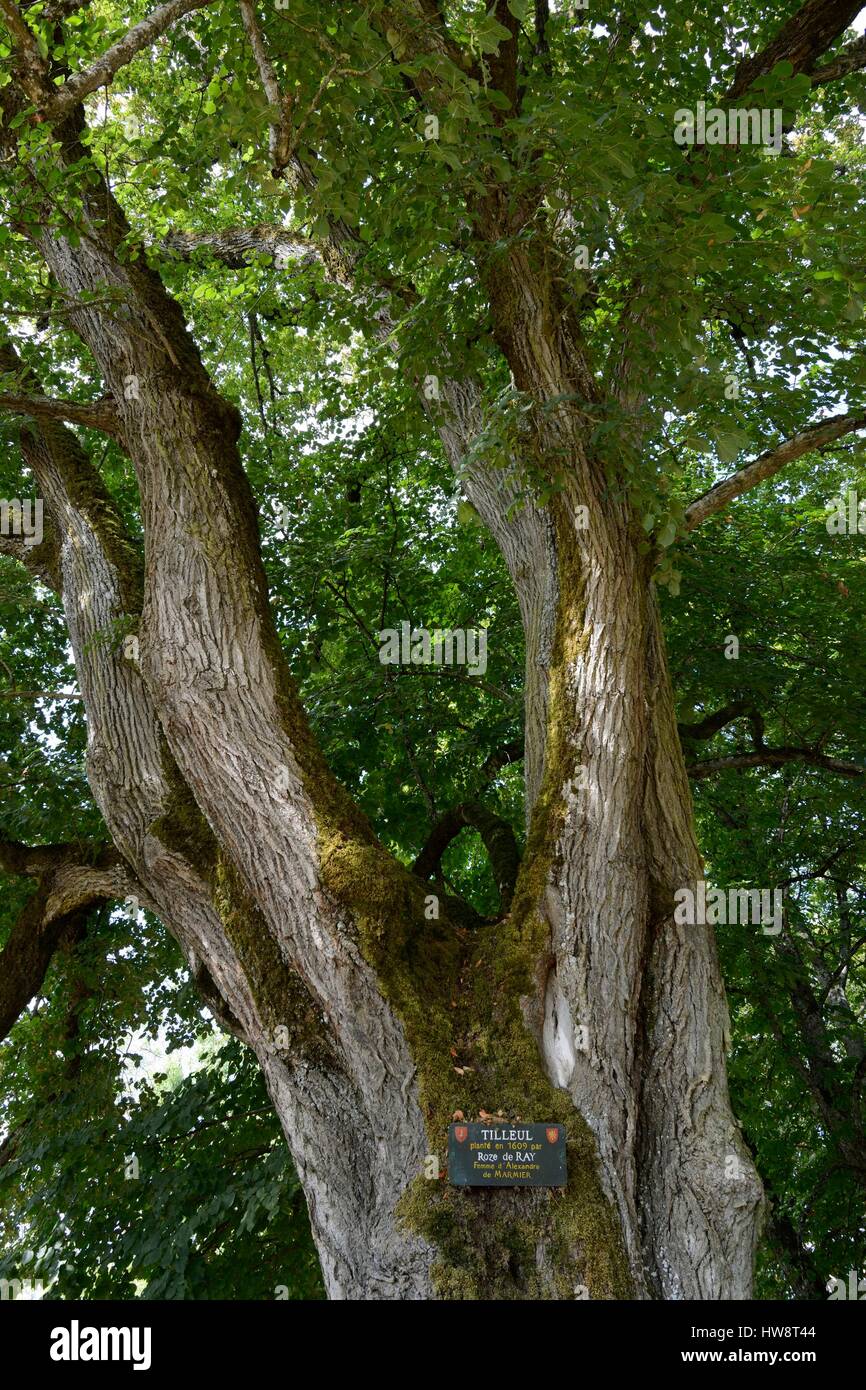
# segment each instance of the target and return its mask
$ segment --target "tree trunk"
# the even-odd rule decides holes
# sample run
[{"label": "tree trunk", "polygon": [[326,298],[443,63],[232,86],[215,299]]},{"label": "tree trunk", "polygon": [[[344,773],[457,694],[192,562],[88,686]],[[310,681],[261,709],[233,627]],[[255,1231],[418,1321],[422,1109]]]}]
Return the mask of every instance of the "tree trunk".
[{"label": "tree trunk", "polygon": [[560,597],[557,632],[550,669],[547,754],[536,847],[545,876],[536,880],[537,905],[550,929],[550,953],[534,999],[533,1021],[551,1077],[567,1090],[597,1136],[603,1169],[621,1216],[636,1289],[659,1298],[742,1298],[750,1293],[760,1186],[728,1106],[724,1060],[729,1018],[711,928],[673,923],[674,892],[704,876],[694,836],[689,786],[678,735],[655,596],[645,560],[639,559],[628,518],[599,500],[592,501],[587,531],[574,522],[590,493],[566,486],[555,504]]},{"label": "tree trunk", "polygon": [[[154,274],[128,252],[126,223],[106,187],[82,191],[85,235],[71,242],[47,220],[37,244],[56,279],[75,303],[74,321],[116,402],[119,429],[137,473],[146,546],[143,582],[130,565],[122,524],[71,433],[56,425],[35,430],[29,457],[62,540],[62,594],[89,721],[89,781],[114,839],[150,902],[180,941],[205,996],[222,1019],[255,1050],[303,1183],[329,1295],[339,1298],[746,1297],[761,1193],[728,1106],[723,1055],[727,1013],[710,930],[672,924],[673,891],[701,876],[649,565],[637,555],[632,518],[586,450],[585,421],[570,404],[538,423],[533,447],[568,462],[564,483],[547,507],[507,518],[508,490],[477,472],[472,484],[516,584],[527,635],[527,792],[532,825],[510,913],[497,925],[473,931],[424,915],[425,884],[392,860],[326,766],[300,709],[271,620],[253,500],[238,450],[239,419],[209,381],[179,312]],[[425,1154],[442,1161],[449,1120],[481,1112],[562,1124],[568,1129],[569,1183],[562,1191],[458,1191],[424,1177]],[[565,316],[552,328],[550,287],[519,263],[490,286],[495,326],[518,386],[541,404],[567,392],[589,393]],[[138,628],[140,667],[104,636],[120,623]],[[65,130],[63,156],[67,168],[85,157],[75,128]],[[116,304],[81,304],[110,290]]]},{"label": "tree trunk", "polygon": [[[558,488],[548,508],[553,519],[535,568],[549,584],[540,610],[556,613],[549,665],[540,689],[547,735],[542,788],[535,810],[522,889],[544,924],[549,944],[546,962],[540,959],[534,996],[527,1010],[553,1080],[567,1091],[597,1137],[606,1186],[617,1204],[636,1293],[663,1298],[747,1298],[762,1207],[761,1186],[729,1106],[724,1057],[730,1022],[711,928],[673,923],[674,893],[703,877],[649,557],[639,555],[641,528],[629,505],[623,475],[589,450],[587,423],[597,389],[581,355],[579,331],[557,290],[555,249],[533,258],[519,242],[508,256],[480,266],[489,288],[495,332],[518,387],[534,401],[534,432],[528,443]],[[479,220],[492,240],[490,209]]]}]

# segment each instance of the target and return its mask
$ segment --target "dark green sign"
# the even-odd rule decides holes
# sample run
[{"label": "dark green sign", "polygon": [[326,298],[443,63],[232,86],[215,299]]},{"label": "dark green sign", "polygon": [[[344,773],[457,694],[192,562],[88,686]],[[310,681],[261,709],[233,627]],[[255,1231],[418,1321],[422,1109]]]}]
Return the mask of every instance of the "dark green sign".
[{"label": "dark green sign", "polygon": [[566,1132],[562,1125],[495,1122],[480,1123],[454,1123],[449,1128],[448,1161],[449,1182],[454,1185],[510,1187],[535,1186],[557,1187],[566,1185]]}]

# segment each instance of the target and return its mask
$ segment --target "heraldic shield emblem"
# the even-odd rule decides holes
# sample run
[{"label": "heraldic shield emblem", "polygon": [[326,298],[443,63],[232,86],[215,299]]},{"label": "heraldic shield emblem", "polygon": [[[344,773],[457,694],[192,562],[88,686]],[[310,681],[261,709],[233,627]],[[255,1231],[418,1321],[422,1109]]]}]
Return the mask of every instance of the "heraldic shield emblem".
[{"label": "heraldic shield emblem", "polygon": [[465,1142],[469,1134],[468,1126],[464,1125],[457,1125],[454,1129],[454,1135],[456,1140],[461,1144]]},{"label": "heraldic shield emblem", "polygon": [[546,1136],[549,1143],[554,1144],[556,1143],[559,1137],[559,1127],[546,1127]]}]

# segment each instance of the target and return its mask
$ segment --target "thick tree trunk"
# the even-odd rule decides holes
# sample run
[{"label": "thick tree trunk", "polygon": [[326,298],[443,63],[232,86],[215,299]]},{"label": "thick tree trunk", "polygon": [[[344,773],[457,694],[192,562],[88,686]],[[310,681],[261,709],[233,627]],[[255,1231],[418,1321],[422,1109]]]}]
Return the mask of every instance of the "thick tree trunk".
[{"label": "thick tree trunk", "polygon": [[[146,268],[124,265],[115,250],[125,227],[119,210],[101,193],[88,208],[92,235],[79,247],[47,234],[40,247],[61,283],[76,296],[98,285],[121,294],[127,313],[115,317],[94,309],[82,312],[77,323],[121,407],[123,435],[139,473],[147,547],[143,612],[120,521],[71,432],[56,425],[36,432],[27,457],[62,537],[61,567],[66,615],[88,717],[89,782],[116,843],[134,870],[146,903],[158,912],[179,940],[209,1004],[255,1050],[304,1185],[327,1288],[333,1297],[417,1298],[429,1295],[430,1248],[422,1238],[397,1228],[395,1204],[427,1152],[412,1059],[401,1029],[360,949],[355,919],[324,882],[325,846],[338,879],[341,860],[360,858],[344,875],[351,883],[371,877],[363,855],[384,855],[322,767],[282,668],[266,604],[252,500],[236,451],[237,419],[206,378],[175,307]],[[142,670],[125,653],[117,631],[128,630],[137,627]],[[318,819],[305,780],[319,795]],[[423,921],[420,884],[416,916]],[[302,774],[298,753],[311,763]]]},{"label": "thick tree trunk", "polygon": [[[117,305],[81,304],[74,323],[102,370],[139,483],[146,550],[142,593],[120,520],[69,432],[53,425],[35,433],[29,457],[61,537],[63,598],[88,716],[90,783],[114,839],[149,900],[181,942],[206,999],[257,1055],[303,1182],[329,1295],[339,1298],[737,1297],[748,1293],[759,1189],[727,1104],[723,1052],[727,1013],[710,931],[672,925],[673,891],[701,874],[651,581],[633,543],[632,517],[605,487],[574,406],[547,414],[534,442],[568,463],[566,483],[548,506],[508,518],[509,488],[475,471],[472,497],[497,539],[516,585],[527,634],[527,781],[531,836],[510,912],[498,925],[471,932],[424,916],[424,885],[389,857],[325,765],[300,710],[270,617],[252,495],[238,454],[238,416],[214,390],[175,306],[154,274],[127,253],[125,221],[107,189],[83,194],[84,236],[72,242],[52,227],[37,238],[45,260],[73,302],[113,293]],[[422,1175],[427,1152],[441,1158],[452,1113],[482,1111],[567,1126],[570,1180],[565,1192],[457,1192]],[[514,265],[490,289],[497,332],[518,384],[540,403],[592,384],[577,371],[565,315],[552,328],[531,266]],[[450,384],[446,395],[457,442],[472,428],[474,397]],[[103,635],[131,618],[139,630],[140,669]],[[76,129],[65,131],[66,165],[84,158]],[[578,506],[589,507],[589,529],[578,525]],[[733,1153],[742,1175],[727,1179]]]},{"label": "thick tree trunk", "polygon": [[538,906],[550,928],[550,957],[534,1001],[535,1028],[552,1078],[567,1090],[597,1136],[604,1171],[619,1208],[636,1287],[651,1296],[709,1298],[749,1295],[761,1189],[728,1105],[724,1059],[728,1017],[711,928],[673,923],[674,892],[704,876],[693,832],[691,800],[676,724],[656,601],[645,560],[639,559],[628,518],[609,502],[591,501],[588,530],[576,521],[591,492],[566,487],[556,502],[560,597],[558,627],[550,673],[547,761],[541,810],[550,860]]},{"label": "thick tree trunk", "polygon": [[[543,601],[525,602],[524,610],[556,614],[549,664],[539,692],[547,734],[542,789],[534,814],[526,889],[549,934],[549,954],[528,1010],[552,1079],[567,1091],[597,1137],[606,1186],[617,1202],[636,1293],[668,1298],[733,1298],[749,1296],[762,1203],[761,1187],[729,1106],[724,1058],[729,1018],[711,928],[673,923],[674,892],[702,878],[688,780],[678,735],[650,560],[639,555],[640,526],[631,511],[622,474],[589,451],[587,417],[598,390],[583,358],[579,333],[554,279],[555,250],[533,258],[518,242],[508,256],[480,266],[489,288],[495,331],[518,387],[535,401],[533,448],[557,486],[535,571],[546,583]],[[486,208],[479,219],[489,232],[499,210]]]}]

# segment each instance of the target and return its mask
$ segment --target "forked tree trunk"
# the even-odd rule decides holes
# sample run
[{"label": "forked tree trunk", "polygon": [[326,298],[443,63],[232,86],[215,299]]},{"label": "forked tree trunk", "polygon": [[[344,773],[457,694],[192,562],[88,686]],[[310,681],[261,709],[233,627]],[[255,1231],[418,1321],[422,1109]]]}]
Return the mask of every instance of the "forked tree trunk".
[{"label": "forked tree trunk", "polygon": [[[724,1067],[725,1003],[710,930],[673,926],[673,892],[701,874],[649,568],[637,555],[632,520],[587,454],[579,412],[568,407],[537,428],[536,446],[567,460],[566,483],[546,509],[509,520],[503,494],[480,473],[470,480],[517,584],[527,635],[527,786],[532,815],[527,852],[509,916],[474,933],[424,915],[425,885],[391,859],[325,765],[301,711],[271,622],[252,498],[238,451],[238,419],[207,377],[177,309],[153,274],[126,254],[124,219],[105,188],[83,194],[88,234],[72,243],[52,228],[37,238],[46,262],[71,298],[113,291],[123,310],[82,307],[74,319],[117,403],[122,434],[138,475],[146,546],[142,605],[127,572],[121,522],[61,427],[36,432],[28,453],[63,541],[63,596],[89,722],[89,779],[110,830],[143,890],[180,941],[209,1001],[256,1053],[303,1182],[329,1295],[339,1298],[739,1297],[748,1294],[760,1191],[728,1106]],[[565,1192],[457,1192],[424,1176],[425,1154],[442,1161],[450,1117],[482,1111],[567,1126],[570,1182]],[[575,388],[568,338],[547,324],[529,266],[515,266],[490,292],[499,339],[519,386],[543,402]],[[95,635],[126,616],[137,623],[142,670]],[[67,164],[83,157],[75,129],[65,132]]]},{"label": "forked tree trunk", "polygon": [[[598,393],[569,307],[557,290],[555,247],[532,255],[517,241],[509,254],[480,265],[488,286],[495,332],[517,386],[536,402],[529,447],[557,484],[546,529],[536,532],[536,556],[523,567],[547,588],[521,607],[538,621],[526,637],[544,677],[531,694],[543,709],[527,710],[527,730],[546,728],[543,778],[531,828],[526,885],[550,942],[547,963],[539,959],[536,994],[525,1006],[554,1082],[566,1089],[597,1138],[606,1187],[617,1203],[636,1295],[669,1298],[748,1297],[763,1201],[761,1186],[729,1104],[724,1062],[730,1022],[711,927],[682,927],[673,921],[674,892],[702,878],[688,779],[678,733],[650,559],[637,548],[643,533],[630,508],[622,476],[589,451],[586,413]],[[506,233],[495,205],[480,216],[489,240]]]},{"label": "forked tree trunk", "polygon": [[[762,1192],[728,1102],[724,1057],[729,1020],[711,928],[673,923],[675,889],[695,884],[702,874],[655,596],[646,561],[638,556],[633,523],[619,505],[591,494],[588,472],[580,489],[569,483],[555,502],[559,601],[548,696],[548,744],[537,834],[547,819],[543,849],[544,887],[538,907],[550,930],[549,958],[539,974],[532,1017],[550,1075],[566,1090],[597,1136],[603,1170],[621,1217],[636,1293],[665,1298],[719,1298],[748,1296]],[[589,528],[577,508],[589,505]]]}]

